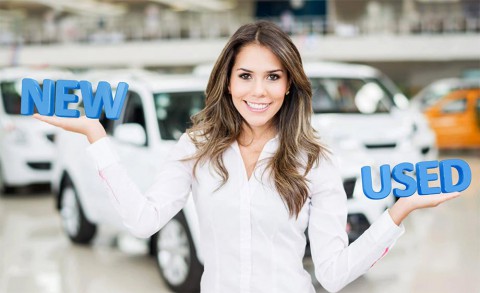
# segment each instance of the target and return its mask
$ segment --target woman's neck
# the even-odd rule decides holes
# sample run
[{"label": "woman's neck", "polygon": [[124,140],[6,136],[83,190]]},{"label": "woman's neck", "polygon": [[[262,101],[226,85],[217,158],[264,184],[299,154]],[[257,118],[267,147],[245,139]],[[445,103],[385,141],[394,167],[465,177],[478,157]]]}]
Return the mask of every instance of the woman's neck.
[{"label": "woman's neck", "polygon": [[238,139],[239,143],[243,145],[249,145],[254,142],[265,142],[275,137],[277,133],[276,128],[272,125],[265,126],[259,127],[253,127],[249,128],[245,123],[242,127],[242,131]]}]

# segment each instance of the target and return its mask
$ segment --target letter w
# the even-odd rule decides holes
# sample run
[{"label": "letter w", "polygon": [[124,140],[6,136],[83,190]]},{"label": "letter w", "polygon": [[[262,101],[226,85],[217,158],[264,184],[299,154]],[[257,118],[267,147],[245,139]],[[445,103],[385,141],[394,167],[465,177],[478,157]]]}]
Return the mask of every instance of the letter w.
[{"label": "letter w", "polygon": [[85,113],[88,118],[99,118],[103,105],[105,109],[106,118],[116,120],[119,118],[125,100],[128,89],[128,84],[124,82],[120,82],[117,87],[114,100],[112,97],[112,90],[110,84],[103,81],[99,82],[94,99],[93,97],[91,84],[87,81],[80,81],[80,87],[84,103]]}]

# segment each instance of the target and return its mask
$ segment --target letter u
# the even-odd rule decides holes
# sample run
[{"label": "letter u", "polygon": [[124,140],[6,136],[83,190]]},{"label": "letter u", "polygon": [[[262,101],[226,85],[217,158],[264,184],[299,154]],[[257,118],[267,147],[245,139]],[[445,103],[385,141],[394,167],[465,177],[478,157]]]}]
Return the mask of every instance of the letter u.
[{"label": "letter u", "polygon": [[390,165],[382,165],[380,168],[380,173],[381,187],[380,191],[376,192],[373,189],[373,185],[371,173],[371,166],[366,166],[361,168],[361,172],[363,191],[366,196],[371,199],[377,200],[385,198],[390,194],[391,190],[391,184]]}]

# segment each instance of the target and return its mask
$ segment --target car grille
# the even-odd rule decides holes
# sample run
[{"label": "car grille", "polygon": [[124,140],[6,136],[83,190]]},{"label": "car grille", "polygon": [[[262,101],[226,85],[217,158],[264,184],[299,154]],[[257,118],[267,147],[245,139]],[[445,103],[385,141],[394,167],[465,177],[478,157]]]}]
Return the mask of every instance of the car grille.
[{"label": "car grille", "polygon": [[425,155],[430,151],[430,147],[425,147],[421,149],[421,153],[424,155]]},{"label": "car grille", "polygon": [[51,168],[51,163],[49,162],[28,162],[27,165],[31,168],[37,170],[50,170]]},{"label": "car grille", "polygon": [[357,178],[348,178],[343,181],[343,185],[347,196],[347,199],[349,199],[353,198],[353,194]]},{"label": "car grille", "polygon": [[388,143],[384,144],[365,144],[366,148],[371,149],[389,148],[394,148],[396,147],[396,143]]}]

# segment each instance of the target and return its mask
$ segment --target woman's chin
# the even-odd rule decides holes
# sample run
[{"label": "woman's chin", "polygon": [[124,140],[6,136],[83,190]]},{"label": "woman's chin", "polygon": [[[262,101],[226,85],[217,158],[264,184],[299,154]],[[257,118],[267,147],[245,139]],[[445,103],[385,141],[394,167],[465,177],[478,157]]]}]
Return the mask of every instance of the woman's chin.
[{"label": "woman's chin", "polygon": [[246,120],[247,123],[250,127],[255,128],[265,128],[269,126],[270,125],[269,121],[265,120],[253,119],[249,119],[251,120]]}]

